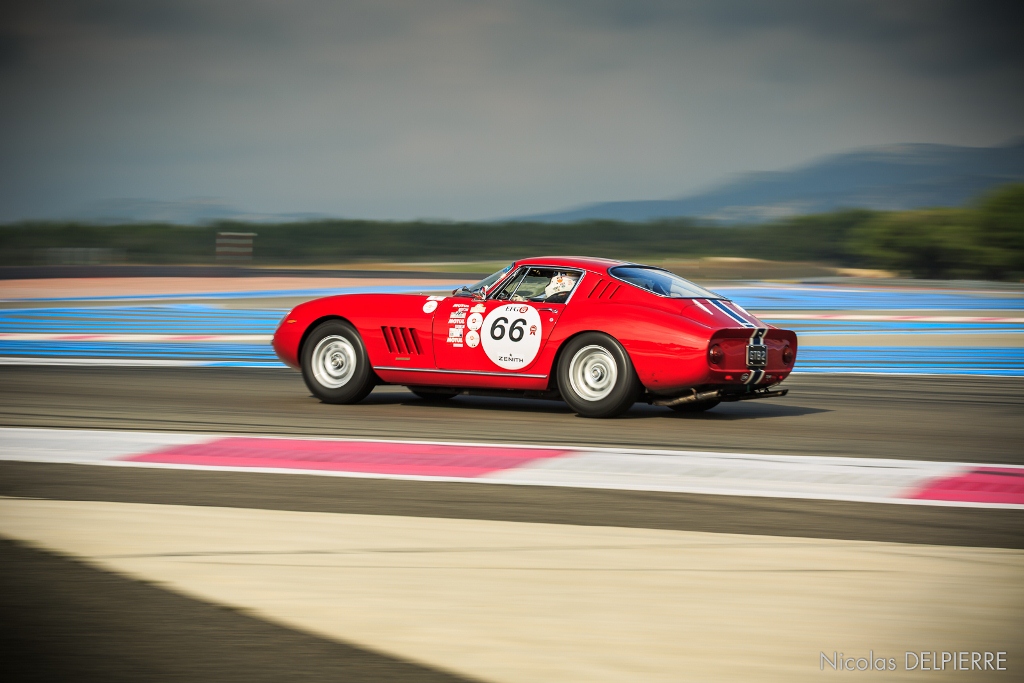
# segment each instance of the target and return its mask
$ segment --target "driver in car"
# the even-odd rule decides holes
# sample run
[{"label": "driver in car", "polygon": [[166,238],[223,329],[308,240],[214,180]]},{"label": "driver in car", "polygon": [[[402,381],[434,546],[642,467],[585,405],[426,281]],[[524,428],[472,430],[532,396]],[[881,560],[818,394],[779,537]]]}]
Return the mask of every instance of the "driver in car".
[{"label": "driver in car", "polygon": [[544,290],[544,301],[552,301],[552,297],[564,293],[566,299],[568,293],[572,290],[576,283],[576,279],[565,273],[557,273],[552,277],[550,282]]},{"label": "driver in car", "polygon": [[511,301],[525,301],[558,303],[565,300],[575,285],[576,279],[567,273],[557,272],[547,278],[528,275],[516,289],[515,294],[511,297]]}]

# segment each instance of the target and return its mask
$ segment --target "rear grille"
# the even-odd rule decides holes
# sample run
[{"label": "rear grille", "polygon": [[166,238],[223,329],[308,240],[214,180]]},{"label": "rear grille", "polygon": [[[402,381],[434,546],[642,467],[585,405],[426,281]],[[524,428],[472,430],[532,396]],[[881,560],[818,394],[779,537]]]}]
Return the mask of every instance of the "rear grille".
[{"label": "rear grille", "polygon": [[417,331],[413,328],[381,326],[381,330],[389,352],[408,355],[418,355],[422,354],[422,349]]}]

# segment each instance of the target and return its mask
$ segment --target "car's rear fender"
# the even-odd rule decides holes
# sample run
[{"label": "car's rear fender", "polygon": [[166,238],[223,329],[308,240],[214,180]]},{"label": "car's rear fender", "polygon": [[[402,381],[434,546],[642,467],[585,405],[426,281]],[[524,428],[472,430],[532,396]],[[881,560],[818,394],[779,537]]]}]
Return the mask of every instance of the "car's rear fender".
[{"label": "car's rear fender", "polygon": [[[556,327],[554,335],[565,334],[565,339],[559,338],[559,353],[565,342],[581,333],[592,331],[604,333],[615,339],[623,346],[631,360],[639,380],[647,389],[658,392],[699,384],[706,379],[707,371],[706,357],[707,341],[713,330],[671,311],[654,309],[632,303],[602,302],[578,308],[573,304],[568,305],[566,314]],[[601,321],[600,329],[594,329],[594,319]],[[557,368],[557,354],[551,367]]]},{"label": "car's rear fender", "polygon": [[[605,331],[593,329],[583,329],[575,332],[560,341],[557,349],[548,366],[548,374],[549,378],[548,389],[557,389],[557,369],[565,348],[572,340],[584,334],[593,333],[602,334],[618,341],[614,336]],[[630,351],[626,350],[627,358]],[[630,359],[631,364],[633,359]]]}]

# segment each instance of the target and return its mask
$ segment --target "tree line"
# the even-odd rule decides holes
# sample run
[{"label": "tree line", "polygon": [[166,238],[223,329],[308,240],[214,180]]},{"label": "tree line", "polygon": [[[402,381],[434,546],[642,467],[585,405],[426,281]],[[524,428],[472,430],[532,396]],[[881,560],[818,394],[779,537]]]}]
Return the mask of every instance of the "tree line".
[{"label": "tree line", "polygon": [[0,226],[0,265],[40,265],[65,250],[93,250],[126,263],[155,264],[213,264],[216,233],[223,231],[256,232],[253,262],[258,265],[332,264],[377,261],[475,261],[520,258],[527,255],[574,254],[638,260],[674,257],[731,256],[893,270],[912,277],[1017,280],[1024,278],[1024,183],[1002,187],[966,207],[890,212],[851,210],[792,218],[766,224],[718,227],[682,217],[641,223],[588,221],[566,224],[524,222],[466,223],[431,221],[390,222],[359,220],[324,220],[271,224],[223,222],[199,226],[160,224],[103,225],[61,222],[24,222]]}]

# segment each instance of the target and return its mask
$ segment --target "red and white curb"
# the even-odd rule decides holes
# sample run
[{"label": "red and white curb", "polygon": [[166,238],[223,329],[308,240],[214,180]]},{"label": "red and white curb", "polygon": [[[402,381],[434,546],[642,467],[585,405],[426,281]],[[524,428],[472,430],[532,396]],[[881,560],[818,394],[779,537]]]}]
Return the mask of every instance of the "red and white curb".
[{"label": "red and white curb", "polygon": [[906,460],[684,451],[608,449],[533,445],[300,438],[173,433],[1,428],[0,433],[0,460],[301,474],[590,488],[908,504],[1024,509],[1024,467]]}]

